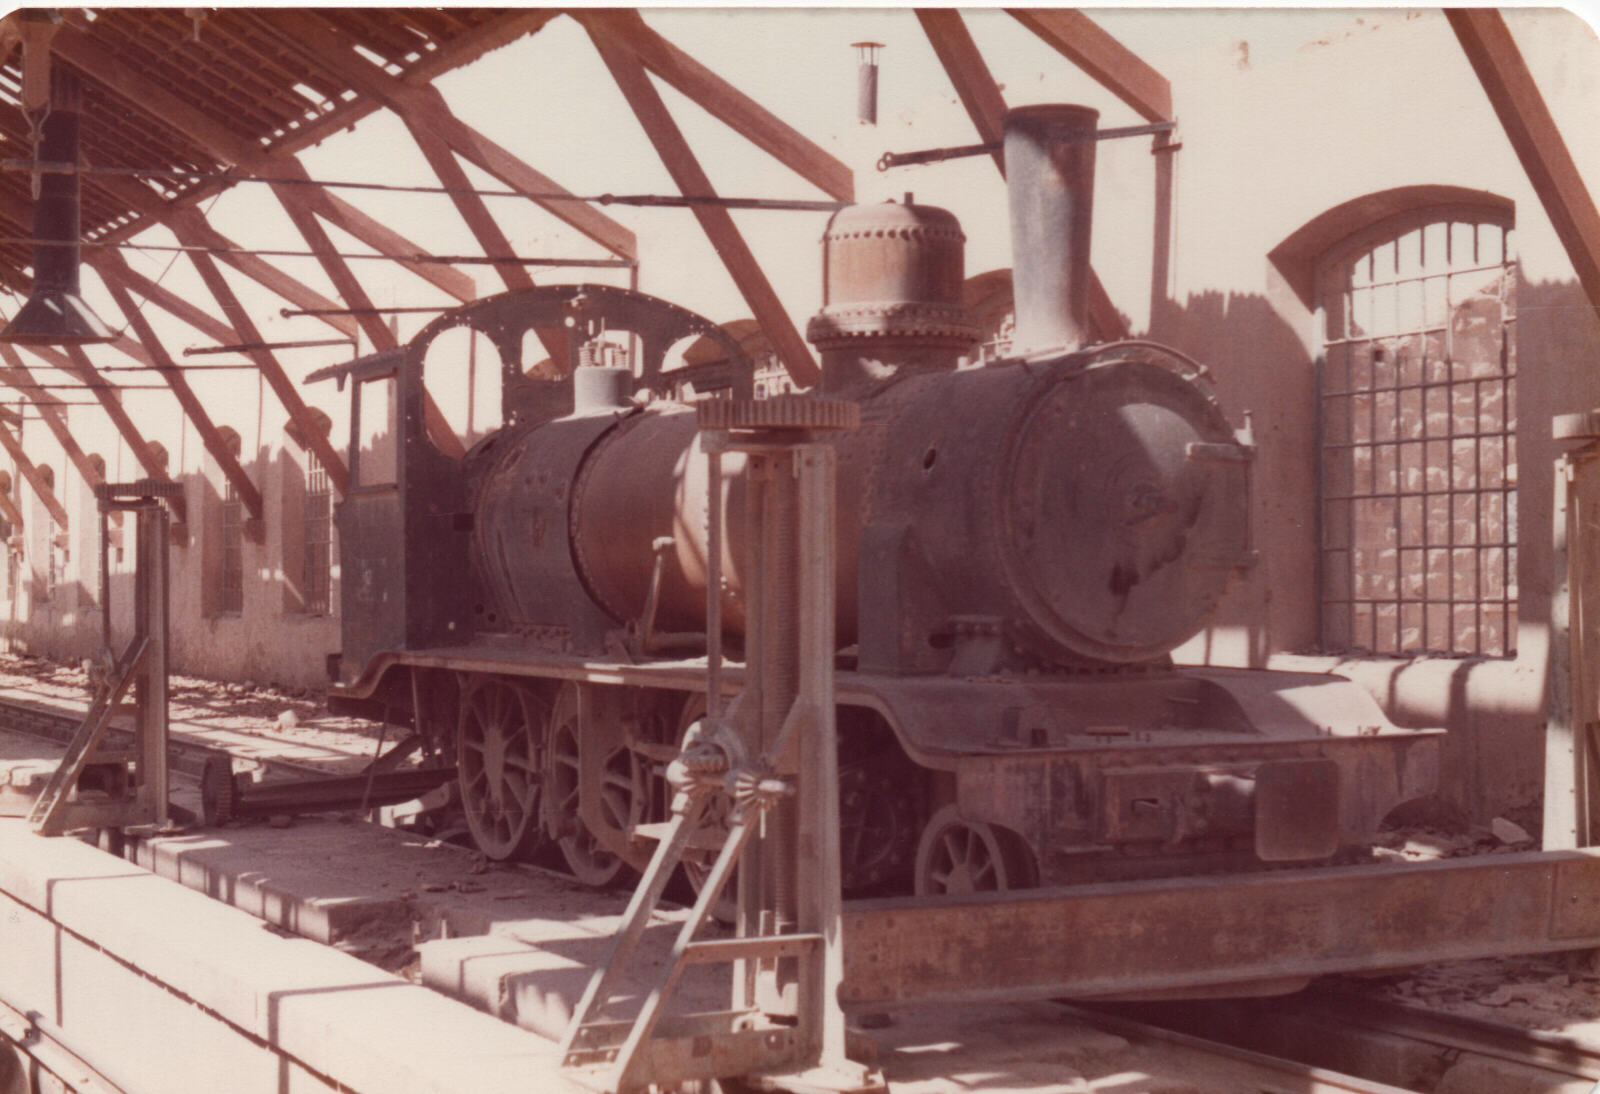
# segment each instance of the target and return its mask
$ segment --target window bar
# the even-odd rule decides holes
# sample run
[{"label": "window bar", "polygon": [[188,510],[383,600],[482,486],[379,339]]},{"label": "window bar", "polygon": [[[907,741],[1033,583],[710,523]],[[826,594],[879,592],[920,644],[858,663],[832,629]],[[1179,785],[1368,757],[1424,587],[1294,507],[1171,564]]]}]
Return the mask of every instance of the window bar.
[{"label": "window bar", "polygon": [[1403,502],[1401,496],[1404,483],[1401,467],[1401,448],[1399,442],[1401,431],[1400,399],[1398,391],[1401,369],[1400,344],[1397,340],[1390,360],[1391,386],[1393,458],[1389,469],[1395,496],[1392,503],[1392,518],[1395,538],[1394,557],[1395,585],[1395,649],[1397,653],[1404,648],[1404,618],[1405,614]]},{"label": "window bar", "polygon": [[[1483,545],[1482,524],[1484,509],[1483,500],[1487,493],[1484,489],[1483,464],[1483,441],[1481,437],[1474,444],[1474,485],[1476,489],[1474,497],[1473,550],[1475,563],[1473,568],[1475,601],[1476,639],[1477,652],[1481,655],[1485,652],[1486,625],[1484,587],[1485,549]],[[1482,428],[1481,416],[1483,380],[1479,378],[1473,381],[1474,410],[1474,428]]]}]

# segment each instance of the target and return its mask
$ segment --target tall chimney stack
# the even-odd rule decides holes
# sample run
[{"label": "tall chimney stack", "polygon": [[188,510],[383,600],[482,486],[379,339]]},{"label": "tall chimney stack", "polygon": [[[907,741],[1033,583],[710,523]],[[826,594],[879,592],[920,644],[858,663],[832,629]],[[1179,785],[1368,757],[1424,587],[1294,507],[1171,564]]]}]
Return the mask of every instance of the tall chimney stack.
[{"label": "tall chimney stack", "polygon": [[[30,297],[0,334],[0,342],[27,345],[72,345],[111,341],[116,333],[94,313],[79,294],[80,176],[75,173],[44,172],[33,212],[33,236],[37,241],[33,254],[33,285]],[[81,93],[76,77],[59,64],[52,67],[50,112],[43,124],[43,138],[37,154],[44,161],[78,164]]]},{"label": "tall chimney stack", "polygon": [[1015,330],[1011,349],[1018,354],[1053,348],[1076,349],[1088,342],[1088,302],[1097,109],[1078,105],[1048,104],[1019,107],[1008,112],[1004,124],[1004,147],[1012,239]]}]

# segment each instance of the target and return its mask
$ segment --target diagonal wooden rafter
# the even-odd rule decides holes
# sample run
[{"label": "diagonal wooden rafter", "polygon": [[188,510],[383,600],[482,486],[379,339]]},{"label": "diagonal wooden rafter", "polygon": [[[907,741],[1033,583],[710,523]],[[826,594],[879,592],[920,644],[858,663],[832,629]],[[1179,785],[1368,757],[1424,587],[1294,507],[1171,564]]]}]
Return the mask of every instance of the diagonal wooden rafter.
[{"label": "diagonal wooden rafter", "polygon": [[[119,334],[108,345],[136,361],[147,366],[153,364],[142,346],[124,334]],[[20,272],[0,265],[0,283],[7,285],[17,292],[25,295],[32,292],[32,280]]]},{"label": "diagonal wooden rafter", "polygon": [[[820,376],[819,368],[726,208],[712,204],[695,204],[693,212],[793,381],[801,388],[811,387]],[[715,191],[638,58],[616,44],[603,32],[591,30],[589,36],[681,193],[695,197],[715,197]]]},{"label": "diagonal wooden rafter", "polygon": [[[983,141],[988,144],[1003,140],[1006,105],[1002,92],[972,38],[959,12],[951,9],[916,9],[916,15]],[[1093,336],[1101,340],[1113,340],[1127,337],[1130,332],[1096,272],[1089,270],[1089,322]],[[1003,151],[997,151],[992,157],[1003,176],[1005,171]]]},{"label": "diagonal wooden rafter", "polygon": [[[402,119],[442,185],[452,190],[450,197],[460,216],[486,255],[509,255],[513,251],[510,242],[480,196],[471,192],[471,183],[448,145],[412,115],[402,114]],[[525,268],[515,263],[495,263],[494,267],[509,291],[532,288],[535,283]],[[568,353],[565,332],[536,328],[535,333],[553,362],[565,362]]]},{"label": "diagonal wooden rafter", "polygon": [[[348,306],[359,310],[358,318],[372,345],[379,350],[396,348],[399,341],[381,315],[374,313],[372,301],[345,261],[338,256],[336,249],[315,214],[299,201],[298,187],[274,183],[272,188],[280,203]],[[429,393],[424,392],[425,426],[432,441],[446,455],[456,459],[464,458],[465,448]],[[308,177],[300,163],[291,157],[296,177]]]},{"label": "diagonal wooden rafter", "polygon": [[20,442],[8,427],[0,426],[0,445],[9,453],[22,476],[30,485],[51,516],[59,531],[64,533],[69,530],[68,514],[56,496],[53,488],[26,454]]},{"label": "diagonal wooden rafter", "polygon": [[[488,209],[482,197],[471,191],[473,187],[449,146],[435,133],[417,120],[414,115],[402,114],[402,119],[441,184],[454,192],[448,196],[487,256],[510,256],[513,252],[510,242]],[[526,268],[514,262],[496,262],[493,267],[509,290],[530,289],[534,283]]]},{"label": "diagonal wooden rafter", "polygon": [[[123,406],[118,386],[96,370],[84,350],[77,346],[66,346],[64,355],[52,352],[47,355],[53,365],[70,373],[89,389],[118,430],[133,455],[149,476],[160,481],[171,481],[170,475]],[[167,501],[178,524],[186,523],[186,500],[181,495]],[[44,355],[44,347],[28,347]]]},{"label": "diagonal wooden rafter", "polygon": [[1174,121],[1171,87],[1166,78],[1115,39],[1080,10],[1053,8],[1007,8],[1008,13],[1047,44],[1072,61],[1149,122]]},{"label": "diagonal wooden rafter", "polygon": [[[960,12],[954,9],[917,8],[914,13],[984,144],[997,144],[1003,142],[1003,122],[1007,107],[1001,91],[972,37]],[[1005,170],[1003,151],[997,149],[991,156],[1003,175]]]},{"label": "diagonal wooden rafter", "polygon": [[[304,438],[304,445],[313,452],[326,470],[331,484],[342,495],[347,492],[349,478],[347,466],[317,424],[309,408],[270,349],[246,350]],[[261,343],[264,339],[211,257],[204,252],[190,252],[189,258],[243,343]],[[192,210],[185,210],[171,221],[171,226],[183,242],[195,238],[195,222],[201,218]]]},{"label": "diagonal wooden rafter", "polygon": [[[82,75],[119,95],[141,111],[198,143],[219,160],[236,165],[253,175],[275,176],[285,157],[262,151],[218,121],[193,108],[159,84],[145,77],[69,22],[63,23],[55,41],[55,54],[81,71]],[[470,300],[476,293],[470,276],[441,263],[414,261],[427,253],[397,232],[322,187],[306,186],[305,199],[323,218],[461,301]],[[213,242],[195,237],[192,245],[215,246]]]},{"label": "diagonal wooden rafter", "polygon": [[107,288],[131,329],[156,362],[155,369],[164,379],[194,426],[208,452],[212,455],[252,518],[263,519],[264,513],[261,495],[212,420],[180,369],[175,364],[147,320],[137,306],[116,271],[103,272]]},{"label": "diagonal wooden rafter", "polygon": [[[339,304],[313,290],[259,256],[241,252],[237,243],[210,228],[206,245],[218,249],[217,257],[297,307],[313,310],[337,308]],[[112,175],[85,175],[83,185],[101,190],[138,213],[148,222],[145,226],[164,222],[172,206],[133,179]],[[354,336],[358,328],[353,318],[347,315],[323,315],[316,318],[346,335]],[[18,110],[9,104],[0,103],[0,122],[26,132],[27,124]],[[87,248],[83,259],[92,266],[99,266],[100,248]]]},{"label": "diagonal wooden rafter", "polygon": [[[235,332],[226,324],[178,293],[159,284],[133,270],[119,252],[108,250],[92,257],[91,264],[108,288],[113,280],[131,292],[137,292],[147,301],[186,323],[197,331],[220,344],[226,344],[236,340]],[[144,347],[149,351],[148,342]]]},{"label": "diagonal wooden rafter", "polygon": [[1592,306],[1600,310],[1600,212],[1501,13],[1488,9],[1447,9],[1445,13],[1545,211],[1557,233]]},{"label": "diagonal wooden rafter", "polygon": [[93,486],[104,480],[103,474],[89,459],[70,430],[61,400],[44,389],[13,346],[0,343],[0,360],[4,360],[6,366],[0,369],[0,382],[17,390],[37,408],[41,418],[73,465],[88,484]]},{"label": "diagonal wooden rafter", "polygon": [[10,524],[14,535],[25,531],[25,522],[22,514],[7,491],[0,491],[0,513],[3,513]]},{"label": "diagonal wooden rafter", "polygon": [[854,176],[850,168],[648,26],[635,9],[594,9],[569,11],[592,35],[601,35],[614,46],[629,53],[654,74],[836,200],[849,203],[854,200]]},{"label": "diagonal wooden rafter", "polygon": [[414,85],[392,75],[354,50],[354,43],[312,11],[289,11],[281,17],[288,29],[300,32],[285,34],[281,41],[316,63],[340,72],[358,92],[378,101],[413,124],[430,130],[450,149],[512,189],[520,191],[556,217],[622,258],[637,259],[637,239],[632,231],[588,203],[574,200],[553,200],[545,195],[571,193],[459,119],[451,110],[441,94],[432,85]]}]

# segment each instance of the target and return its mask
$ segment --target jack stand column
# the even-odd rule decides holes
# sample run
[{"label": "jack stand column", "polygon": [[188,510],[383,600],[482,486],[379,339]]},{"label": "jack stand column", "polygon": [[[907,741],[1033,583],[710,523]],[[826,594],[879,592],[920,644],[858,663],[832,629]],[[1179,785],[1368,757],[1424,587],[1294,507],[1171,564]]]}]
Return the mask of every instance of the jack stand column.
[{"label": "jack stand column", "polygon": [[1553,539],[1556,588],[1552,602],[1549,713],[1546,730],[1546,762],[1543,831],[1543,850],[1565,850],[1600,845],[1600,690],[1597,686],[1595,657],[1600,651],[1600,637],[1595,630],[1600,609],[1600,535],[1596,535],[1596,516],[1600,509],[1600,409],[1554,417],[1551,434],[1557,442],[1570,442],[1556,460]]},{"label": "jack stand column", "polygon": [[[30,826],[40,835],[55,836],[75,828],[96,827],[117,830],[138,826],[169,827],[168,714],[168,514],[161,501],[181,494],[181,483],[143,480],[129,484],[97,484],[101,538],[100,604],[106,645],[100,656],[100,675],[91,705],[60,764],[29,814]],[[119,655],[112,646],[112,604],[107,519],[112,510],[135,513],[135,569],[132,637]],[[104,739],[116,720],[131,717],[132,747],[114,747]]]},{"label": "jack stand column", "polygon": [[[626,1092],[698,1079],[740,1077],[756,1088],[794,1091],[872,1091],[885,1089],[880,1075],[846,1055],[847,1030],[837,994],[843,978],[837,754],[833,676],[835,645],[835,453],[814,434],[859,425],[856,404],[788,397],[762,401],[708,400],[697,405],[703,446],[710,462],[708,577],[708,714],[691,729],[667,776],[675,792],[672,819],[622,921],[613,952],[580,1001],[561,1047],[567,1067],[606,1066],[605,1089]],[[733,799],[725,840],[656,986],[632,1021],[603,1021],[602,1013],[710,799],[720,793]],[[723,549],[721,463],[726,452],[743,455],[745,515],[745,688],[725,709],[721,695],[720,571]],[[667,1001],[685,967],[712,962],[732,964],[732,1008],[717,1014],[667,1014]],[[737,866],[737,937],[701,942],[693,938]]]}]

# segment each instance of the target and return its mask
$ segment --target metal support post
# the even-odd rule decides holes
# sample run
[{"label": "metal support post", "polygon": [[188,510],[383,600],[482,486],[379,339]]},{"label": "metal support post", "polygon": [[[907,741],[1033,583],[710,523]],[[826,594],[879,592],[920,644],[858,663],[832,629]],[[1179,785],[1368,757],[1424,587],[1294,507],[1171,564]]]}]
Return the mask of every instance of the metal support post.
[{"label": "metal support post", "polygon": [[1553,536],[1556,586],[1552,606],[1549,661],[1550,705],[1547,727],[1543,849],[1563,850],[1600,845],[1600,718],[1595,673],[1600,644],[1597,582],[1600,572],[1600,410],[1555,417],[1552,434],[1557,441],[1582,442],[1559,454],[1556,463]]},{"label": "metal support post", "polygon": [[[169,517],[161,501],[181,494],[181,484],[144,479],[132,484],[98,484],[95,488],[101,516],[101,608],[106,646],[100,657],[100,675],[91,704],[64,757],[30,812],[29,823],[41,835],[58,835],[75,828],[97,827],[111,829],[150,825],[162,830],[169,826],[168,714],[167,693]],[[107,543],[109,514],[118,511],[132,511],[136,516],[133,633],[120,656],[112,648],[113,600]],[[115,721],[131,715],[131,746],[107,740]],[[122,702],[131,693],[133,702]]]},{"label": "metal support post", "polygon": [[[568,1067],[607,1065],[606,1087],[619,1092],[741,1074],[755,1088],[782,1090],[872,1091],[884,1088],[878,1073],[849,1059],[839,993],[843,975],[837,755],[833,678],[835,611],[834,520],[835,454],[814,432],[856,426],[857,406],[796,397],[762,401],[710,400],[698,404],[703,443],[711,463],[710,486],[708,716],[691,729],[667,776],[675,791],[674,815],[624,917],[613,951],[580,1001],[561,1047]],[[732,799],[725,841],[655,988],[631,1022],[606,1022],[599,1019],[708,800],[720,793]],[[722,458],[729,451],[745,456],[745,688],[725,709],[720,703],[720,628],[715,625],[720,588]],[[709,961],[732,965],[732,1008],[716,1014],[667,1015],[667,1002],[684,968]],[[738,863],[737,937],[695,942],[695,935]]]}]

